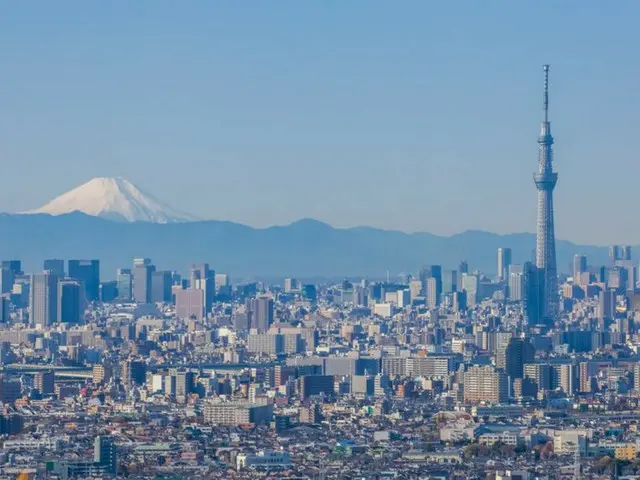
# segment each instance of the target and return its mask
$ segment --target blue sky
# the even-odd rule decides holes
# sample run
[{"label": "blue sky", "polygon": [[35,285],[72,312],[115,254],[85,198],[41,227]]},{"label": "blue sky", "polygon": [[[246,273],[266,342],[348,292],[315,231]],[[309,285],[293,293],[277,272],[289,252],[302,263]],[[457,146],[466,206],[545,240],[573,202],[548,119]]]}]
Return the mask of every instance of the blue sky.
[{"label": "blue sky", "polygon": [[309,216],[340,226],[360,225],[448,234],[476,228],[501,233],[534,230],[536,201],[532,175],[537,163],[537,138],[541,113],[542,63],[551,63],[551,116],[555,145],[557,236],[586,243],[640,242],[640,224],[635,219],[640,167],[637,144],[640,119],[639,1],[392,1],[387,0],[236,2],[146,0],[97,2],[45,1],[3,2],[0,8],[0,156],[3,165],[0,210],[18,211],[35,207],[94,176],[123,176],[174,206],[201,217],[232,220],[258,226],[286,223]]}]

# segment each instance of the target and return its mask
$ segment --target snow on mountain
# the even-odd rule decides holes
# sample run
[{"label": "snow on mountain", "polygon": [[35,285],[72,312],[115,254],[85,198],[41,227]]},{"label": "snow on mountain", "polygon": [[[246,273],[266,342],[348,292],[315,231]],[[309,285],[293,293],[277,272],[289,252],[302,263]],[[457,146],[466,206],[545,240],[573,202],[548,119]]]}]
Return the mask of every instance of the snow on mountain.
[{"label": "snow on mountain", "polygon": [[148,193],[142,191],[130,182],[122,178],[97,177],[54,199],[42,207],[25,213],[43,213],[53,215],[60,215],[78,211],[90,215],[118,221],[133,222],[141,221],[156,223],[169,223],[194,221],[198,219],[174,209]]}]

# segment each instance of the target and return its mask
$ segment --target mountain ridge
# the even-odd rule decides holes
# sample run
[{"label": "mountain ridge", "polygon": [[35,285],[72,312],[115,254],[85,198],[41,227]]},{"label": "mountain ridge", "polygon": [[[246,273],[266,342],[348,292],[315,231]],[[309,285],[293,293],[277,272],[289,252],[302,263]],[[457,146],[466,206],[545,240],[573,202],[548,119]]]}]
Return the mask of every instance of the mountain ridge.
[{"label": "mountain ridge", "polygon": [[[365,227],[337,228],[320,221],[294,222],[288,225],[257,228],[230,221],[206,220],[180,223],[118,222],[77,212],[55,216],[46,214],[0,214],[0,256],[5,259],[15,258],[23,260],[26,272],[42,269],[42,260],[49,258],[100,258],[103,279],[114,279],[116,268],[131,267],[133,257],[151,257],[158,269],[185,271],[190,263],[207,262],[219,272],[229,273],[235,280],[259,277],[327,277],[362,276],[381,279],[386,273],[415,272],[424,264],[440,264],[447,268],[456,268],[461,260],[467,260],[471,269],[479,269],[489,275],[495,274],[497,247],[512,247],[514,264],[530,260],[535,246],[535,233],[521,233],[500,235],[489,232],[467,231],[447,237],[424,232],[409,233]],[[608,263],[608,248],[576,244],[568,241],[557,240],[558,271],[568,272],[574,253],[585,254],[594,266]]]}]

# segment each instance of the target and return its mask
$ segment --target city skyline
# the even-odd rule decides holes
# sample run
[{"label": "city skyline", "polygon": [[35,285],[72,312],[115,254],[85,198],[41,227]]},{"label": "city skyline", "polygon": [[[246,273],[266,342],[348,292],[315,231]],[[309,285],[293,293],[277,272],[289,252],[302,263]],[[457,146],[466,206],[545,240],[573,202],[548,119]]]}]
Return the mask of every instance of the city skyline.
[{"label": "city skyline", "polygon": [[[603,245],[619,242],[640,243],[640,227],[622,220],[634,216],[632,202],[620,202],[615,216],[598,196],[584,194],[613,184],[619,192],[632,192],[640,167],[634,160],[638,100],[633,83],[640,66],[628,49],[639,41],[631,22],[638,5],[622,1],[613,8],[600,9],[597,2],[582,2],[579,10],[547,1],[531,6],[500,2],[480,6],[470,5],[462,12],[445,5],[430,7],[414,2],[402,9],[376,2],[342,8],[338,17],[330,7],[310,6],[247,10],[229,6],[175,9],[163,4],[151,9],[110,1],[110,6],[82,5],[53,8],[43,2],[37,14],[20,4],[6,6],[0,23],[0,38],[7,47],[0,60],[7,64],[0,124],[7,137],[2,153],[13,182],[0,193],[0,211],[33,209],[52,197],[95,176],[122,176],[157,194],[171,204],[198,217],[231,220],[260,227],[312,217],[339,227],[359,225],[448,235],[472,228],[501,233],[531,230],[535,217],[530,186],[531,147],[540,90],[534,72],[547,60],[556,70],[554,117],[558,122],[560,172],[570,172],[557,195],[557,237]],[[490,154],[476,145],[492,137],[501,145]],[[385,196],[378,209],[366,208],[370,200]],[[566,35],[566,23],[576,24],[571,35]],[[602,168],[600,158],[607,158],[610,168]],[[49,172],[34,178],[33,171]]]}]

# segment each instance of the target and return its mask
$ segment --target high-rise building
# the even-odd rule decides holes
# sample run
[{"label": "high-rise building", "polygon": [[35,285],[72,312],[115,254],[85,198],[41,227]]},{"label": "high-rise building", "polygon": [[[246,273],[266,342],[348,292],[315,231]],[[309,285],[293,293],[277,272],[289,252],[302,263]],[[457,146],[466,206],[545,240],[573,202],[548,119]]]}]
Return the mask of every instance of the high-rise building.
[{"label": "high-rise building", "polygon": [[274,302],[272,298],[267,296],[261,296],[254,299],[252,299],[246,302],[247,312],[248,318],[249,316],[250,328],[256,329],[260,332],[264,332],[267,331],[274,321]]},{"label": "high-rise building", "polygon": [[524,292],[524,275],[521,273],[510,273],[509,277],[508,288],[508,298],[512,301],[519,302],[523,300]]},{"label": "high-rise building", "polygon": [[48,259],[44,261],[43,270],[50,271],[56,275],[60,277],[65,277],[64,264],[64,260],[60,259]]},{"label": "high-rise building", "polygon": [[116,476],[117,473],[117,448],[112,438],[107,436],[96,436],[94,443],[94,462],[104,468],[106,472]]},{"label": "high-rise building", "polygon": [[427,296],[428,281],[429,277],[435,279],[435,296],[437,304],[439,304],[439,299],[442,293],[442,267],[439,265],[429,265],[422,268],[419,273],[420,280],[421,280],[423,285],[425,297]]},{"label": "high-rise building", "polygon": [[172,293],[171,289],[172,281],[172,275],[171,271],[152,271],[151,290],[151,303],[160,303],[164,302],[167,303],[172,301]]},{"label": "high-rise building", "polygon": [[442,293],[446,294],[454,292],[458,290],[458,272],[455,270],[444,270],[442,276]]},{"label": "high-rise building", "polygon": [[555,244],[554,221],[553,192],[558,176],[552,167],[552,147],[554,140],[551,134],[551,128],[548,116],[548,79],[549,65],[544,65],[544,117],[541,127],[541,132],[538,140],[539,146],[539,159],[538,172],[534,174],[534,180],[537,190],[538,203],[537,222],[536,266],[542,273],[542,308],[541,317],[548,319],[555,319],[559,306],[559,298],[557,272]]},{"label": "high-rise building", "polygon": [[4,260],[0,262],[0,268],[9,270],[13,272],[14,276],[23,275],[24,271],[23,273],[21,266],[21,261],[19,260]]},{"label": "high-rise building", "polygon": [[544,305],[544,295],[543,284],[545,279],[544,275],[544,271],[540,269],[535,265],[530,262],[526,262],[523,267],[524,271],[523,294],[523,308],[525,319],[529,325],[537,325],[541,323],[542,316]]},{"label": "high-rise building", "polygon": [[505,370],[507,374],[512,380],[516,378],[523,378],[525,364],[533,362],[535,355],[535,350],[533,346],[527,338],[512,337],[506,347],[505,356]]},{"label": "high-rise building", "polygon": [[15,281],[15,276],[14,272],[7,268],[0,268],[0,294],[3,294],[12,292]]},{"label": "high-rise building", "polygon": [[284,291],[285,293],[289,293],[294,291],[298,291],[300,289],[300,285],[297,279],[293,278],[285,278],[284,281]]},{"label": "high-rise building", "polygon": [[46,327],[56,322],[58,310],[57,302],[58,298],[58,276],[46,271],[39,274],[32,274],[30,282],[30,294],[29,299],[31,319],[30,324],[34,326]]},{"label": "high-rise building", "polygon": [[509,272],[509,267],[512,263],[512,252],[511,248],[500,247],[498,248],[497,277],[501,279],[507,279]]},{"label": "high-rise building", "polygon": [[204,299],[205,315],[210,312],[215,296],[215,271],[210,269],[208,263],[203,263],[201,264],[192,264],[190,271],[190,287],[202,290],[204,294]]},{"label": "high-rise building", "polygon": [[144,385],[146,381],[146,375],[147,367],[145,361],[135,360],[124,360],[121,365],[122,376],[122,380],[125,385]]},{"label": "high-rise building", "polygon": [[135,258],[133,268],[133,299],[138,303],[146,304],[151,303],[152,275],[153,271],[155,271],[155,266],[151,265],[151,260],[147,258]]},{"label": "high-rise building", "polygon": [[57,319],[59,322],[79,324],[80,323],[81,317],[81,307],[82,303],[81,296],[81,287],[80,282],[73,280],[63,280],[58,283],[57,297]]},{"label": "high-rise building", "polygon": [[125,302],[131,301],[133,292],[133,277],[131,269],[119,269],[118,268],[116,282],[117,280],[118,300]]},{"label": "high-rise building", "polygon": [[574,283],[579,283],[578,279],[580,279],[582,273],[587,271],[587,256],[575,254],[573,260],[573,277]]},{"label": "high-rise building", "polygon": [[312,396],[318,395],[333,396],[334,392],[334,377],[330,375],[306,375],[298,378],[298,389],[301,399],[305,400]]},{"label": "high-rise building", "polygon": [[508,379],[505,373],[497,370],[491,366],[487,365],[485,366],[471,366],[464,374],[463,381],[464,389],[463,394],[465,403],[478,403],[482,402],[493,403],[503,403],[507,401],[508,397]]},{"label": "high-rise building", "polygon": [[479,280],[478,276],[473,274],[464,273],[462,274],[461,289],[466,292],[466,302],[468,306],[474,306],[478,302]]},{"label": "high-rise building", "polygon": [[34,375],[33,384],[36,389],[43,395],[49,395],[54,393],[55,389],[55,375],[54,371],[48,371],[46,372],[38,372]]},{"label": "high-rise building", "polygon": [[186,289],[179,289],[175,291],[176,311],[176,318],[185,319],[193,318],[197,320],[203,320],[205,312],[204,299],[204,291],[199,289],[188,288]]},{"label": "high-rise building", "polygon": [[10,304],[11,302],[9,294],[0,294],[0,323],[7,323],[10,319]]},{"label": "high-rise building", "polygon": [[561,388],[567,396],[573,396],[576,389],[576,369],[574,365],[570,364],[551,364],[552,372],[552,382],[551,389]]},{"label": "high-rise building", "polygon": [[547,391],[552,389],[552,380],[553,378],[551,365],[538,363],[528,363],[524,365],[524,377],[532,379],[535,383],[538,389],[542,391]]},{"label": "high-rise building", "polygon": [[72,279],[79,281],[83,288],[86,300],[90,302],[99,300],[100,270],[100,265],[99,260],[68,260],[68,276]]},{"label": "high-rise building", "polygon": [[430,308],[436,308],[440,303],[440,299],[438,295],[438,281],[435,277],[431,277],[426,279],[427,283],[426,294],[427,306]]},{"label": "high-rise building", "polygon": [[604,290],[599,293],[599,300],[597,312],[598,318],[601,320],[612,320],[615,318],[616,298],[616,292],[613,290]]}]

